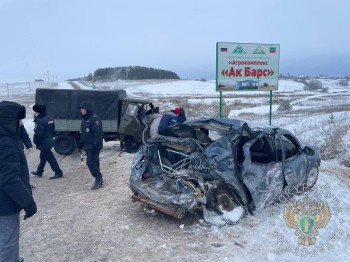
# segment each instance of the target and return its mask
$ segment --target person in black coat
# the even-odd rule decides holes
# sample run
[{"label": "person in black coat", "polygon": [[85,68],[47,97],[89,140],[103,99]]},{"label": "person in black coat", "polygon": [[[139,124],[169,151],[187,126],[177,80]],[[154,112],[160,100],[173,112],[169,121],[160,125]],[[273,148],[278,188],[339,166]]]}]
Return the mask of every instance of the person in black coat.
[{"label": "person in black coat", "polygon": [[161,119],[158,128],[158,133],[162,130],[166,129],[167,128],[172,125],[173,125],[177,123],[177,117],[179,113],[180,112],[178,108],[174,109],[176,110],[172,110],[164,114]]},{"label": "person in black coat", "polygon": [[36,146],[40,151],[40,162],[37,168],[37,171],[31,173],[36,176],[41,177],[43,174],[46,163],[47,161],[50,165],[51,169],[55,172],[54,176],[50,177],[50,179],[56,179],[62,177],[63,173],[59,166],[55,157],[51,150],[53,146],[53,138],[55,127],[53,118],[46,113],[46,105],[41,105],[35,104],[33,107],[35,118],[34,120],[35,124],[33,141]]},{"label": "person in black coat", "polygon": [[104,138],[102,123],[99,117],[95,114],[93,112],[91,103],[87,101],[80,102],[79,109],[83,118],[81,125],[81,131],[80,138],[79,149],[84,149],[86,153],[87,157],[86,163],[89,169],[91,174],[95,179],[95,182],[89,187],[93,190],[97,189],[103,186],[104,182],[100,170],[100,163],[99,156],[100,152],[103,147],[103,136]]},{"label": "person in black coat", "polygon": [[31,188],[29,182],[29,171],[27,161],[23,151],[23,145],[18,136],[19,128],[19,120],[25,118],[25,108],[16,102],[6,101],[0,102],[0,261],[17,261],[19,252],[20,223],[19,218],[20,212],[23,208],[25,212],[24,219],[31,217],[37,212],[36,204],[32,195]]}]

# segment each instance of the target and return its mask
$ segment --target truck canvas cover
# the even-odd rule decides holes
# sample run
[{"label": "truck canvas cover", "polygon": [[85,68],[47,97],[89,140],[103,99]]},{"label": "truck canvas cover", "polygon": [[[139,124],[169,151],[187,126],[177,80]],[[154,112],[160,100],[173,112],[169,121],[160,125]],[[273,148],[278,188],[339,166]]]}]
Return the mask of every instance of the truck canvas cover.
[{"label": "truck canvas cover", "polygon": [[103,120],[117,120],[119,113],[119,100],[120,100],[127,96],[125,90],[102,91],[90,90],[60,89],[53,89],[40,88],[36,90],[35,103],[46,105],[47,113],[55,119],[81,120],[82,117],[78,107],[82,101],[89,101],[93,107],[93,112],[99,116]]}]

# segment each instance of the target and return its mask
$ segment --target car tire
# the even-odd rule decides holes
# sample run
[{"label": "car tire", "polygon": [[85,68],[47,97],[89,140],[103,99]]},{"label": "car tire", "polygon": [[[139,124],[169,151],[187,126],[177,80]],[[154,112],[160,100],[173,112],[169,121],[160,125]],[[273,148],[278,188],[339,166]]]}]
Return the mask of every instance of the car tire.
[{"label": "car tire", "polygon": [[316,183],[318,179],[319,173],[319,163],[315,163],[314,167],[312,169],[309,174],[306,182],[307,186],[307,190],[313,189],[312,188]]},{"label": "car tire", "polygon": [[[217,216],[221,216],[226,222],[226,224],[233,225],[239,224],[241,220],[246,214],[245,209],[240,205],[236,198],[229,189],[227,185],[221,184],[215,188],[209,189],[206,195],[207,201],[206,207],[208,211],[215,213]],[[227,213],[232,212],[235,210],[238,212],[233,221],[229,217],[225,217],[224,214]]]},{"label": "car tire", "polygon": [[75,150],[76,146],[76,141],[74,137],[70,135],[58,135],[54,140],[54,150],[59,154],[64,155],[68,155],[72,153]]},{"label": "car tire", "polygon": [[128,136],[127,136],[123,142],[123,146],[124,146],[126,152],[129,153],[136,153],[140,147],[142,143],[138,142],[135,141],[134,137]]}]

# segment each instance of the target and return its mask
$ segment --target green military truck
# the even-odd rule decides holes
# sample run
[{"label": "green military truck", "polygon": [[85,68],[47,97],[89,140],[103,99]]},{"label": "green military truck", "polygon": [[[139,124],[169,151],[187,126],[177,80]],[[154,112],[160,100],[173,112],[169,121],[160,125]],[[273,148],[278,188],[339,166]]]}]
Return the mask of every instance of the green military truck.
[{"label": "green military truck", "polygon": [[38,88],[36,91],[35,103],[46,105],[47,113],[55,119],[54,148],[57,153],[64,155],[69,155],[76,149],[80,139],[80,129],[82,118],[78,106],[83,101],[88,101],[92,104],[94,113],[98,115],[102,120],[104,135],[104,141],[115,141],[120,140],[122,148],[125,148],[126,152],[131,153],[136,152],[142,143],[142,133],[146,127],[142,118],[147,114],[159,112],[159,108],[154,106],[151,100],[146,98],[128,97],[125,90],[112,90],[108,91],[88,90],[64,89],[58,89]]}]

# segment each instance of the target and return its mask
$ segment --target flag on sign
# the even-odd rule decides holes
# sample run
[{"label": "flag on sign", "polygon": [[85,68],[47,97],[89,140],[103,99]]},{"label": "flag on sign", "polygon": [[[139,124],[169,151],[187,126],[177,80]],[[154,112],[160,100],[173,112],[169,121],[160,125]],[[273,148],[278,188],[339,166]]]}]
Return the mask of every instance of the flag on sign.
[{"label": "flag on sign", "polygon": [[270,47],[269,52],[272,53],[276,53],[276,48],[274,47]]},{"label": "flag on sign", "polygon": [[227,48],[221,48],[220,51],[223,52],[227,52]]}]

